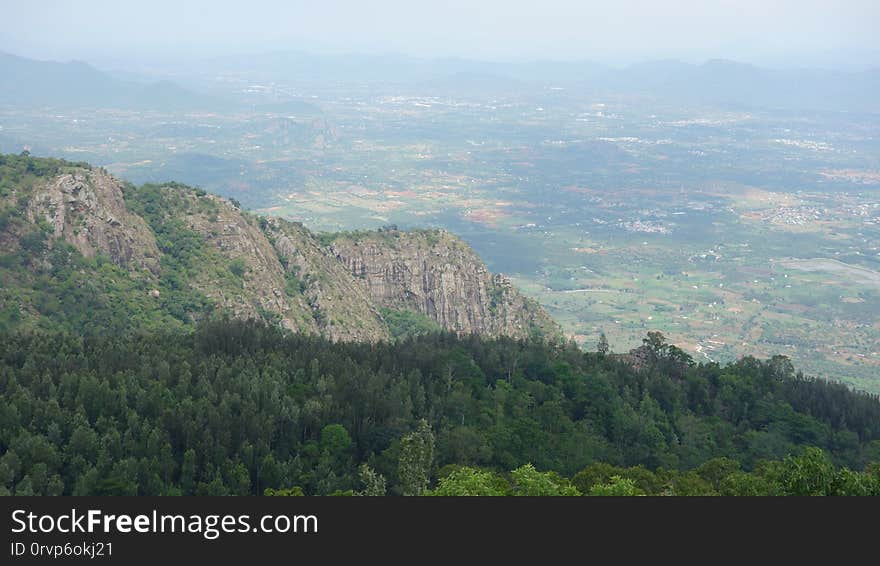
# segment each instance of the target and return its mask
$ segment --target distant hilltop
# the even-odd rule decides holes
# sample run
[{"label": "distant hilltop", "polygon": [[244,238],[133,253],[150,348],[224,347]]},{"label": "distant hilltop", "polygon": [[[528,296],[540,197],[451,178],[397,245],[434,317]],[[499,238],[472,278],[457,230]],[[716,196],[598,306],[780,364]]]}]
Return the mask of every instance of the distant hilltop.
[{"label": "distant hilltop", "polygon": [[[730,60],[712,59],[697,65],[673,60],[647,61],[616,69],[589,60],[567,61],[492,62],[460,58],[423,59],[396,55],[325,55],[288,51],[256,55],[217,57],[197,63],[199,72],[216,74],[245,70],[278,82],[382,82],[414,85],[435,93],[466,92],[499,93],[515,89],[575,86],[586,96],[613,93],[645,95],[678,104],[702,104],[785,110],[799,109],[880,113],[880,68],[857,71],[794,68],[773,69]],[[216,111],[240,108],[242,104],[190,91],[170,81],[139,82],[123,80],[83,62],[39,61],[0,52],[0,103],[17,106],[98,107],[167,111]],[[321,108],[301,100],[279,100],[259,106],[258,111],[320,116]]]}]

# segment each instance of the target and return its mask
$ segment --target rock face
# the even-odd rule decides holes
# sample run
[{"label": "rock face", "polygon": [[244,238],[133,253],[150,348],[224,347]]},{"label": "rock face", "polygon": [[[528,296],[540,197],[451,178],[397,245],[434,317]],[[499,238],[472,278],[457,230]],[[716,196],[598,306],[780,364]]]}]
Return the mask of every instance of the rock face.
[{"label": "rock face", "polygon": [[52,225],[55,237],[64,239],[75,247],[86,257],[91,257],[100,252],[109,256],[117,265],[135,268],[144,268],[158,274],[160,253],[153,234],[144,220],[127,209],[119,182],[100,170],[89,170],[81,169],[74,173],[61,175],[36,188],[29,201],[26,215],[31,222],[46,221]]},{"label": "rock face", "polygon": [[218,197],[211,195],[201,196],[188,195],[189,200],[206,199],[212,206],[189,205],[183,217],[188,228],[201,235],[226,261],[237,262],[241,266],[240,285],[218,284],[218,274],[206,271],[194,274],[192,284],[215,302],[221,309],[230,311],[236,316],[246,318],[262,318],[268,312],[278,316],[283,326],[289,329],[316,333],[318,328],[308,306],[301,297],[289,297],[285,291],[286,284],[284,270],[273,247],[262,232],[255,218],[243,214],[237,209]]},{"label": "rock face", "polygon": [[[247,214],[220,197],[174,183],[138,189],[123,185],[102,171],[68,166],[65,173],[44,179],[20,191],[26,203],[23,223],[38,231],[34,224],[71,244],[86,257],[104,253],[133,277],[138,300],[151,299],[143,308],[165,309],[180,321],[194,320],[208,312],[225,312],[237,317],[266,319],[292,329],[343,341],[376,341],[390,338],[389,324],[383,317],[384,309],[414,312],[428,317],[444,328],[458,333],[525,338],[536,332],[556,336],[561,330],[537,304],[521,295],[504,276],[492,274],[468,245],[444,231],[401,232],[396,230],[316,236],[300,224]],[[13,241],[22,233],[0,229],[0,241]],[[9,211],[13,200],[0,201],[0,212]],[[190,290],[202,298],[194,303]]]},{"label": "rock face", "polygon": [[473,250],[462,241],[444,231],[423,231],[403,232],[393,230],[388,231],[339,235],[329,249],[352,275],[363,282],[375,302],[383,307],[401,310],[411,310],[427,316],[446,328],[460,333],[499,336],[526,337],[536,331],[546,334],[558,333],[558,327],[540,307],[520,294],[503,275],[492,275]]},{"label": "rock face", "polygon": [[351,341],[384,339],[389,337],[387,329],[378,310],[366,288],[351,276],[342,264],[336,261],[309,231],[301,225],[278,219],[268,219],[266,223],[266,232],[274,244],[280,263],[286,271],[289,283],[298,287],[310,309],[321,334],[333,340]]}]

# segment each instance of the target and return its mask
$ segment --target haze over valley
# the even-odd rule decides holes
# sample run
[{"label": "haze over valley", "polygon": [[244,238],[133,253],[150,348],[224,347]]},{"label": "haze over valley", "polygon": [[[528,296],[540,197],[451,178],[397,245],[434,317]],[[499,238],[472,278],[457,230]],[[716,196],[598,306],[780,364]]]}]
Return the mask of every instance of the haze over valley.
[{"label": "haze over valley", "polygon": [[0,57],[4,87],[0,96],[0,151],[62,157],[106,167],[113,174],[136,183],[177,180],[235,199],[254,212],[295,220],[318,232],[388,226],[445,228],[467,240],[493,271],[502,271],[557,319],[568,335],[591,350],[603,331],[617,352],[636,347],[648,330],[660,330],[698,360],[727,362],[744,355],[786,354],[806,373],[826,375],[876,392],[880,351],[880,163],[878,71],[777,70],[717,59],[698,64],[663,61],[620,67],[572,61],[506,63],[393,56],[315,55],[302,52],[274,52],[245,57],[213,58],[182,71],[172,67],[152,75],[124,76],[83,63],[40,62],[10,55]]}]

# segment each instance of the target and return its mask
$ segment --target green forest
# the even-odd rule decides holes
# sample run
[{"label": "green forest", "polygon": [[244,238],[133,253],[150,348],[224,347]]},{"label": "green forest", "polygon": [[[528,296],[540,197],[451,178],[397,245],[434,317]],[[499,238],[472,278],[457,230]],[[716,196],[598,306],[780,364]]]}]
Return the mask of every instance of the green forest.
[{"label": "green forest", "polygon": [[694,362],[655,333],[645,339],[643,362],[636,367],[626,357],[604,352],[586,352],[564,341],[492,339],[431,332],[380,343],[335,343],[319,337],[291,333],[257,321],[211,319],[194,328],[93,335],[37,330],[8,331],[0,344],[0,493],[7,495],[880,495],[880,400],[842,385],[800,376],[784,356],[765,361],[748,358],[727,366]]}]

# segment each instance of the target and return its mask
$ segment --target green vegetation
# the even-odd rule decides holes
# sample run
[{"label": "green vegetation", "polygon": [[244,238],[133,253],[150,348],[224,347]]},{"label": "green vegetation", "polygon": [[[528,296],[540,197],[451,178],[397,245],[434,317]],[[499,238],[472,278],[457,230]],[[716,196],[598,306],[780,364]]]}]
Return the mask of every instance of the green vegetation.
[{"label": "green vegetation", "polygon": [[[77,201],[65,210],[63,237],[55,237],[53,225],[26,213],[28,192],[18,188],[15,198],[0,200],[0,237],[10,250],[0,258],[0,276],[8,286],[0,291],[0,320],[4,329],[34,326],[49,328],[60,321],[65,330],[91,332],[151,329],[162,325],[189,326],[211,314],[228,313],[243,316],[257,316],[270,323],[352,338],[374,339],[405,336],[439,331],[441,326],[418,314],[386,311],[386,320],[380,318],[377,307],[369,303],[376,297],[348,296],[337,291],[357,282],[349,280],[352,275],[335,264],[339,260],[314,247],[314,236],[300,227],[235,210],[204,190],[173,182],[160,184],[120,185],[127,210],[144,221],[148,230],[133,219],[132,225],[102,217],[102,230],[89,229],[84,240],[77,231],[104,206],[120,206],[115,189],[96,195],[97,201]],[[81,280],[99,295],[106,286],[120,315],[107,324],[84,324],[91,306],[79,303],[71,309],[77,322],[65,323],[44,296],[63,291],[73,298],[70,288]],[[405,236],[394,226],[386,226],[374,233],[352,233],[379,246],[413,238],[426,254],[432,245],[464,246],[451,236],[441,241],[439,231],[421,231]],[[19,170],[57,173],[56,161],[26,156],[11,156],[10,160]],[[101,277],[81,254],[90,255],[96,247],[107,253],[119,268]],[[306,255],[294,250],[295,259],[269,250],[287,229]],[[56,269],[55,277],[38,286],[34,280],[41,272]],[[93,183],[98,179],[91,175],[84,181],[93,189],[107,190],[113,182],[102,175],[109,187]],[[464,267],[480,262],[474,255],[454,260]],[[526,306],[507,315],[535,315],[528,300]],[[74,262],[79,272],[58,271],[60,265]],[[63,248],[70,257],[59,263],[54,250]],[[260,254],[248,255],[252,245],[260,246]],[[279,279],[277,267],[283,267],[284,279]],[[107,285],[97,288],[94,283],[106,280]],[[98,296],[90,302],[103,302],[106,297]],[[140,247],[145,248],[144,259],[139,256]],[[80,253],[65,244],[70,241]],[[41,207],[49,202],[41,196]]]},{"label": "green vegetation", "polygon": [[[253,280],[246,257],[228,258],[210,241],[222,210],[216,198],[178,183],[124,187],[127,206],[146,220],[162,253],[157,273],[120,266],[102,254],[89,258],[53,235],[50,224],[25,219],[29,192],[41,175],[58,174],[72,163],[3,155],[0,200],[0,417],[0,494],[533,495],[862,495],[880,493],[880,400],[841,385],[802,377],[784,355],[761,361],[751,357],[723,366],[672,345],[660,332],[643,325],[643,347],[628,355],[612,354],[611,340],[599,340],[596,355],[557,340],[495,340],[447,335],[427,317],[408,311],[382,310],[392,342],[343,344],[282,332],[280,315],[255,306],[264,323],[212,319],[217,309],[199,287],[232,296]],[[794,342],[819,347],[818,326],[797,330],[788,319],[774,315],[763,326],[764,339],[780,346]],[[315,281],[286,262],[286,293],[301,296]],[[854,317],[875,296],[860,290],[835,307]],[[664,326],[697,304],[663,301]],[[750,290],[749,316],[756,316],[769,294],[770,284]],[[673,280],[698,282],[686,274],[664,273],[647,279],[653,288]],[[325,320],[313,297],[305,298],[319,326],[346,322]],[[830,303],[836,291],[811,297],[791,292],[791,298]],[[623,279],[615,292],[629,299],[639,294]],[[390,227],[372,237],[391,242],[400,235]],[[552,272],[555,284],[581,287]],[[711,297],[698,284],[702,305]],[[738,282],[726,279],[725,294]]]},{"label": "green vegetation", "polygon": [[31,189],[35,181],[45,177],[57,175],[77,168],[86,169],[91,169],[91,165],[83,162],[70,162],[62,159],[48,158],[32,158],[29,152],[25,151],[20,154],[0,154],[0,198],[8,196],[14,191],[25,192]]},{"label": "green vegetation", "polygon": [[246,262],[241,258],[236,258],[229,263],[229,270],[235,277],[239,278],[243,278],[247,270]]},{"label": "green vegetation", "polygon": [[436,322],[425,315],[407,310],[399,310],[387,308],[381,308],[380,312],[386,324],[390,334],[393,339],[399,339],[418,336],[423,334],[436,333],[442,331],[442,327]]},{"label": "green vegetation", "polygon": [[[137,188],[128,185],[124,193],[127,207],[146,220],[156,237],[157,244],[161,252],[160,299],[163,310],[185,323],[191,322],[194,316],[202,316],[209,311],[211,304],[206,296],[192,287],[194,274],[204,270],[205,266],[221,265],[225,263],[210,250],[201,235],[187,227],[178,214],[193,207],[193,202],[189,197],[189,191],[195,194],[195,190],[177,183],[162,185],[147,184]],[[216,204],[205,198],[198,198],[195,202],[202,208],[212,211]]]},{"label": "green vegetation", "polygon": [[155,235],[161,255],[158,275],[144,270],[132,271],[101,254],[88,258],[64,241],[52,237],[52,227],[42,221],[33,224],[24,217],[23,209],[34,183],[41,178],[87,166],[53,159],[36,158],[24,155],[0,155],[0,179],[5,186],[13,186],[18,195],[16,199],[0,199],[0,240],[7,243],[0,256],[0,332],[20,328],[62,329],[88,335],[192,326],[195,321],[217,310],[211,300],[193,284],[207,278],[213,287],[228,290],[240,289],[247,274],[247,263],[241,258],[227,260],[184,222],[184,214],[199,214],[213,218],[220,210],[220,205],[203,191],[177,183],[124,187],[125,205],[145,219]]},{"label": "green vegetation", "polygon": [[300,271],[298,266],[292,265],[294,266],[289,266],[285,272],[285,292],[290,296],[296,296],[304,294],[308,288],[309,282],[308,277],[304,278],[300,278],[299,275]]},{"label": "green vegetation", "polygon": [[[591,96],[575,89],[552,91],[553,104],[535,104],[549,93],[523,84],[506,92],[503,107],[465,90],[448,92],[446,103],[424,105],[419,92],[386,101],[350,84],[322,84],[328,119],[267,109],[254,97],[251,108],[232,113],[192,114],[87,109],[48,112],[41,106],[15,108],[15,127],[2,130],[7,147],[29,144],[51,154],[111,163],[115,174],[139,183],[175,178],[240,201],[244,207],[305,222],[310,229],[333,231],[389,225],[442,227],[466,239],[494,271],[506,272],[562,324],[566,332],[592,347],[601,329],[616,352],[636,346],[647,330],[662,330],[692,356],[724,363],[746,354],[765,358],[782,351],[809,374],[827,375],[872,392],[880,392],[877,320],[880,316],[877,193],[880,182],[875,117],[849,112],[801,113],[796,121],[777,110],[684,104],[659,104],[656,100],[603,93]],[[830,259],[845,265],[846,272],[826,268]],[[822,271],[803,270],[818,261],[826,264]],[[106,143],[125,131],[126,143]]]},{"label": "green vegetation", "polygon": [[504,296],[505,291],[502,287],[496,286],[492,286],[490,289],[490,301],[489,306],[490,310],[493,314],[497,312],[498,305],[502,303]]},{"label": "green vegetation", "polygon": [[[36,183],[49,177],[74,170],[78,168],[91,169],[91,165],[84,163],[74,163],[60,159],[31,157],[29,152],[25,151],[20,154],[0,154],[0,232],[17,230],[24,241],[19,243],[29,252],[38,253],[45,249],[44,243],[45,235],[38,231],[29,230],[23,217],[29,202],[30,195]],[[36,222],[43,233],[47,234],[52,231],[42,218]]]},{"label": "green vegetation", "polygon": [[6,243],[0,254],[0,332],[7,332],[15,328],[59,329],[86,334],[112,334],[135,328],[146,330],[179,327],[180,323],[148,293],[153,287],[147,274],[131,274],[102,254],[88,259],[64,241],[51,239],[52,228],[44,222],[30,223],[23,217],[24,204],[35,183],[46,176],[91,167],[86,164],[53,159],[31,157],[25,153],[21,155],[0,155],[0,185],[17,192],[17,200],[0,198],[0,240]]},{"label": "green vegetation", "polygon": [[585,353],[570,345],[433,334],[381,344],[344,344],[285,332],[259,323],[216,319],[187,332],[165,330],[91,338],[57,331],[6,333],[0,349],[0,492],[20,494],[334,494],[535,495],[880,494],[880,400],[837,384],[802,378],[783,357],[765,361],[747,358],[728,366],[693,364],[679,358],[655,336],[648,340],[657,347],[639,371],[617,356]]},{"label": "green vegetation", "polygon": [[539,472],[532,464],[526,464],[510,472],[509,477],[490,471],[467,467],[459,467],[451,471],[447,476],[440,478],[437,488],[427,494],[437,496],[574,496],[583,495],[568,480],[553,472]]},{"label": "green vegetation", "polygon": [[10,254],[0,255],[0,333],[17,328],[63,329],[88,335],[97,334],[112,334],[136,328],[149,329],[180,326],[179,322],[169,316],[148,293],[150,289],[147,279],[131,279],[127,271],[117,266],[104,256],[85,258],[74,248],[62,242],[55,242],[49,250],[40,231],[33,229],[20,239],[20,249]]}]

